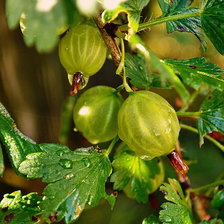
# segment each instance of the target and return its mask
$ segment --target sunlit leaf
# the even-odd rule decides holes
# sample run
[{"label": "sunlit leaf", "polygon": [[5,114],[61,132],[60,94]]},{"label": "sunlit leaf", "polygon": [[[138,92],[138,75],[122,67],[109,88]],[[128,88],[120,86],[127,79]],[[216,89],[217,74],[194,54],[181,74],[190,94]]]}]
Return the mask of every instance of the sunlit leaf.
[{"label": "sunlit leaf", "polygon": [[224,88],[224,80],[222,76],[224,74],[224,70],[220,68],[216,65],[212,63],[208,62],[203,58],[191,58],[193,59],[181,60],[166,59],[165,62],[168,65],[177,73],[178,73],[186,84],[196,89],[199,89],[202,85],[206,83],[209,86],[218,89],[223,92]]},{"label": "sunlit leaf", "polygon": [[[184,32],[188,32],[193,33],[201,42],[203,50],[204,49],[206,49],[206,44],[204,36],[200,28],[201,26],[201,21],[199,16],[193,16],[177,20],[173,20],[166,22],[167,32],[170,33],[174,31]],[[188,8],[189,6],[192,2],[191,0],[174,0],[170,1],[166,0],[158,0],[159,3],[163,13],[163,17],[178,15],[183,14],[193,14],[198,11],[198,8]]]},{"label": "sunlit leaf", "polygon": [[16,172],[18,172],[18,168],[20,164],[25,158],[27,154],[35,152],[40,151],[40,149],[38,145],[30,139],[22,134],[17,128],[15,124],[13,119],[10,116],[2,104],[0,102],[0,139],[2,143],[5,147],[4,147],[8,152],[10,158],[12,162],[12,164],[15,168]]},{"label": "sunlit leaf", "polygon": [[1,144],[0,147],[0,177],[2,177],[3,176],[5,167],[4,166],[4,161],[2,149]]},{"label": "sunlit leaf", "polygon": [[142,224],[161,224],[161,223],[158,218],[158,217],[152,215],[148,217],[143,220]]},{"label": "sunlit leaf", "polygon": [[159,186],[163,182],[164,176],[164,172],[162,162],[157,159],[154,159],[149,161],[141,159],[123,143],[119,148],[116,153],[112,164],[114,168],[114,172],[111,177],[111,180],[114,184],[114,189],[119,190],[124,190],[127,195],[135,199],[140,202],[144,202],[144,203],[148,201],[148,194],[154,192]]},{"label": "sunlit leaf", "polygon": [[43,210],[43,215],[47,217],[54,212],[58,212],[58,216],[65,219],[65,223],[69,223],[77,219],[86,205],[96,206],[101,198],[106,198],[112,206],[114,202],[114,197],[106,194],[105,189],[105,183],[111,172],[111,164],[107,156],[102,152],[92,148],[83,148],[72,151],[67,148],[67,147],[54,144],[41,144],[40,146],[43,151],[41,152],[28,155],[26,160],[21,165],[19,169],[21,173],[25,174],[29,178],[43,178],[43,181],[50,184],[45,188],[43,193],[45,199],[40,205]]},{"label": "sunlit leaf", "polygon": [[149,0],[128,0],[122,4],[119,5],[116,9],[112,10],[107,10],[103,13],[102,18],[105,23],[109,23],[116,19],[120,13],[126,13],[128,18],[129,35],[127,36],[130,36],[134,34],[138,31],[139,24],[141,12],[144,7],[149,3]]},{"label": "sunlit leaf", "polygon": [[189,206],[185,200],[184,194],[180,185],[178,181],[174,179],[168,179],[170,184],[166,183],[160,187],[160,190],[165,194],[165,198],[171,202],[166,202],[161,205],[163,206],[160,206],[164,209],[160,211],[159,216],[160,220],[165,224],[175,223],[182,224],[193,224],[191,211]]},{"label": "sunlit leaf", "polygon": [[37,217],[39,214],[41,210],[39,206],[40,202],[41,202],[42,198],[37,195],[37,193],[31,193],[24,196],[22,196],[21,191],[16,191],[10,194],[5,194],[4,197],[0,203],[0,222],[3,223],[17,224],[19,223],[28,224],[32,224],[37,223],[39,219]]}]

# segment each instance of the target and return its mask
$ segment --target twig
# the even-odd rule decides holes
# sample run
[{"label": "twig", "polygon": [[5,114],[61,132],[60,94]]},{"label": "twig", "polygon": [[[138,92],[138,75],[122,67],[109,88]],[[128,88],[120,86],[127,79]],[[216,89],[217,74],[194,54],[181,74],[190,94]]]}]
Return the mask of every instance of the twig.
[{"label": "twig", "polygon": [[109,50],[111,54],[113,60],[116,66],[118,66],[120,62],[121,58],[121,53],[119,48],[114,38],[110,35],[109,35],[101,18],[101,16],[99,13],[94,19],[96,24],[98,27],[102,35],[103,39]]},{"label": "twig", "polygon": [[[208,220],[212,217],[206,212],[205,207],[204,198],[201,197],[196,193],[190,190],[192,190],[192,189],[190,181],[186,173],[184,174],[175,169],[176,172],[178,177],[179,181],[180,182],[182,187],[185,192],[190,192],[190,197],[192,201],[194,209],[195,210],[197,214],[201,221],[202,220]],[[179,155],[179,158],[182,159],[182,151],[179,142],[176,145],[176,151]]]}]

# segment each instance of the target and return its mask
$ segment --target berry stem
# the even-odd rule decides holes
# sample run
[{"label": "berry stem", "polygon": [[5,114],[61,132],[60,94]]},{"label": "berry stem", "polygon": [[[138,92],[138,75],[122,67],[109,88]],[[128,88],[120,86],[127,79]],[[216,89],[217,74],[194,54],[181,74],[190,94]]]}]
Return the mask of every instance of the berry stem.
[{"label": "berry stem", "polygon": [[105,156],[109,156],[109,155],[117,142],[119,139],[119,138],[117,135],[111,142],[106,152],[105,151]]},{"label": "berry stem", "polygon": [[211,183],[197,188],[190,189],[187,191],[192,192],[199,192],[207,190],[207,189],[215,187],[219,185],[223,185],[224,184],[224,180],[218,180],[216,181]]},{"label": "berry stem", "polygon": [[[151,20],[144,23],[139,24],[138,32],[149,28],[155,25],[161,24],[166,22],[178,20],[192,17],[196,17],[200,16],[201,13],[200,10],[197,11],[189,13],[186,13],[174,15],[163,17],[159,17]],[[121,26],[120,25],[119,29],[122,33],[123,32],[128,30],[128,24],[126,24]]]},{"label": "berry stem", "polygon": [[187,117],[185,116],[190,117],[199,117],[200,116],[200,112],[188,112],[178,111],[180,112],[176,112],[177,116],[182,116]]},{"label": "berry stem", "polygon": [[121,40],[121,46],[122,54],[121,61],[116,71],[116,74],[121,75],[122,73],[123,77],[123,85],[126,91],[129,92],[133,92],[133,91],[130,87],[127,82],[127,78],[125,70],[125,50],[124,43],[123,39],[119,39]]}]

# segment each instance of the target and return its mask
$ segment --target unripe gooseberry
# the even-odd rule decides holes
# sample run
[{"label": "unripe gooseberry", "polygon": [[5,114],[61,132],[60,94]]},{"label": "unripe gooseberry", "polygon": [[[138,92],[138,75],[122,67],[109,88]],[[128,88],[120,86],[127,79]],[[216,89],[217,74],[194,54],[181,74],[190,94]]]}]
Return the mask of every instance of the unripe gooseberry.
[{"label": "unripe gooseberry", "polygon": [[117,134],[117,115],[121,105],[123,101],[120,95],[116,91],[115,89],[107,86],[97,86],[89,89],[82,94],[78,99],[76,104],[75,104],[73,117],[76,128],[80,131],[87,140],[93,144],[95,144],[108,141],[114,138]]},{"label": "unripe gooseberry", "polygon": [[80,72],[86,77],[91,76],[98,72],[103,65],[106,59],[107,49],[105,44],[98,29],[90,25],[77,25],[69,30],[65,35],[60,41],[59,46],[59,57],[62,64],[66,70],[68,74],[74,74]]},{"label": "unripe gooseberry", "polygon": [[157,94],[149,91],[136,91],[138,92],[131,93],[129,97],[126,99],[121,108],[118,115],[118,134],[121,139],[129,146],[129,148],[136,152],[137,155],[144,159],[153,159],[153,158],[169,154],[170,152],[174,150],[179,134],[180,128],[177,116],[174,110],[170,104],[163,98]]}]

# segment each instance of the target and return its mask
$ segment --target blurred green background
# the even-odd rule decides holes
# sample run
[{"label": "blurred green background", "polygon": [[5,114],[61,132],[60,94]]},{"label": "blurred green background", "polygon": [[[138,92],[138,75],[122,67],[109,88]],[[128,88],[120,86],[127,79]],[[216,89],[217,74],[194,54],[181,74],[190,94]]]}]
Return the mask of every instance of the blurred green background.
[{"label": "blurred green background", "polygon": [[[60,128],[60,115],[62,104],[68,95],[70,87],[68,82],[66,73],[60,64],[56,48],[53,52],[46,54],[39,54],[34,47],[30,48],[25,46],[21,32],[19,28],[13,31],[8,29],[5,14],[5,0],[0,2],[0,100],[5,106],[15,120],[19,129],[25,134],[38,143],[49,142],[59,143],[58,139]],[[219,54],[209,42],[208,52],[201,52],[199,41],[193,35],[186,33],[177,33],[167,34],[164,25],[158,25],[147,31],[141,33],[144,40],[151,49],[161,58],[166,58],[185,59],[195,57],[205,57],[210,61],[224,68],[224,57]],[[93,224],[118,224],[122,223],[129,224],[134,224],[141,223],[144,217],[152,213],[157,214],[162,197],[161,193],[158,191],[150,196],[149,204],[141,204],[131,199],[129,199],[121,192],[119,192],[117,202],[113,211],[111,211],[107,202],[103,201],[96,208],[87,208],[83,213],[77,223]],[[184,156],[189,162],[190,169],[189,176],[193,186],[198,186],[212,182],[219,175],[224,172],[224,157],[223,153],[207,140],[202,148],[198,148],[198,136],[186,131],[181,131],[180,136],[181,147],[184,149]],[[8,193],[20,189],[25,193],[36,191],[41,194],[42,190],[45,185],[39,180],[35,180],[29,181],[21,177],[16,175],[10,165],[6,153],[5,157],[6,168],[4,177],[0,179],[0,195],[2,199],[3,193]],[[92,86],[101,84],[116,87],[121,83],[120,78],[115,75],[116,68],[111,60],[107,60],[105,64],[98,74],[90,78],[87,88]],[[71,124],[68,146],[69,145],[73,150],[81,145],[88,145],[79,134],[73,131],[73,124]],[[144,10],[144,15],[147,19],[157,17],[162,14],[156,0],[150,2],[150,7]],[[166,90],[155,90],[166,98],[174,107],[178,108],[175,102],[177,96],[174,91]],[[166,174],[169,178],[176,176],[165,157],[165,164]],[[190,109],[195,110],[199,107],[200,97]],[[108,189],[112,189],[112,185],[108,183]]]}]

